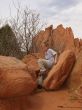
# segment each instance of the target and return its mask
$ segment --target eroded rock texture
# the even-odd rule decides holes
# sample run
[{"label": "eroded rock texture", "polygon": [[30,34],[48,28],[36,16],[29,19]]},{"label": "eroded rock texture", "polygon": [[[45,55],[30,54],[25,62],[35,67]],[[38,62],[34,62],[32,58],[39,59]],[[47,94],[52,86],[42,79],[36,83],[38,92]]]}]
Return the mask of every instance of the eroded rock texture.
[{"label": "eroded rock texture", "polygon": [[1,98],[12,97],[17,97],[22,95],[26,95],[27,93],[27,95],[32,92],[36,85],[31,76],[27,70],[27,68],[25,64],[19,60],[13,57],[10,57],[0,56],[0,96]]},{"label": "eroded rock texture", "polygon": [[65,51],[60,55],[58,63],[55,65],[53,67],[48,74],[48,75],[44,81],[43,85],[45,89],[52,90],[58,89],[64,82],[68,77],[72,69],[75,62],[75,56],[73,52],[68,50],[66,51]]},{"label": "eroded rock texture", "polygon": [[82,51],[79,52],[81,53],[79,53],[74,67],[72,71],[69,79],[68,80],[68,84],[67,82],[68,87],[72,90],[76,89],[81,85],[82,81]]},{"label": "eroded rock texture", "polygon": [[[78,65],[78,68],[76,73],[78,73],[76,74],[82,73],[82,71],[80,68],[80,73],[79,70],[80,66],[79,68],[79,62],[82,62],[81,60],[81,56],[79,59],[79,55],[82,50],[82,39],[76,38],[74,38],[74,35],[72,30],[71,27],[64,28],[63,25],[61,25],[57,26],[54,30],[52,24],[51,26],[47,28],[43,31],[42,30],[39,34],[38,32],[38,35],[34,37],[33,42],[33,48],[31,49],[33,53],[34,52],[41,52],[43,53],[41,49],[41,45],[45,42],[48,42],[50,47],[51,48],[57,51],[59,56],[63,53],[62,52],[66,51],[67,50],[71,50],[73,53],[74,51],[74,53],[76,57],[76,63],[74,68],[77,68],[76,66]],[[77,80],[76,83],[77,81],[78,83],[78,79],[80,79],[80,75],[78,75],[78,77],[79,78],[74,78]],[[73,84],[75,80],[68,79],[72,81],[68,81],[71,82],[73,82]],[[72,72],[73,73],[69,73],[73,76],[72,74],[74,73]],[[77,74],[76,76],[73,77],[75,77],[77,77]],[[74,71],[76,69],[72,70]],[[71,84],[70,82],[69,85]],[[78,61],[78,64],[77,63]]]},{"label": "eroded rock texture", "polygon": [[74,36],[71,28],[66,28],[66,29],[61,25],[60,24],[57,28],[53,29],[53,26],[51,26],[45,29],[45,31],[41,31],[33,40],[33,46],[32,51],[37,52],[43,51],[41,49],[41,44],[45,42],[48,42],[50,47],[54,49],[60,53],[61,52],[62,52],[67,49],[70,49],[74,51],[75,48],[74,43]]}]

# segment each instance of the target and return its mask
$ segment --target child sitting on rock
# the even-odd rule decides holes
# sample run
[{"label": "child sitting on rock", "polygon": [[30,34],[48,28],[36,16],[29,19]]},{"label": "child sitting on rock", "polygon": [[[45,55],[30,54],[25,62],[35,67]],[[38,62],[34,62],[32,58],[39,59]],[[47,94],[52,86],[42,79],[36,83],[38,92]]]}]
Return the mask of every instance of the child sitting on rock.
[{"label": "child sitting on rock", "polygon": [[38,59],[38,64],[40,68],[40,72],[38,77],[38,81],[37,81],[39,86],[42,86],[43,80],[46,73],[46,70],[51,68],[53,65],[57,63],[57,52],[50,48],[49,47],[48,43],[43,43],[42,46],[42,48],[45,54],[45,58],[43,59]]}]

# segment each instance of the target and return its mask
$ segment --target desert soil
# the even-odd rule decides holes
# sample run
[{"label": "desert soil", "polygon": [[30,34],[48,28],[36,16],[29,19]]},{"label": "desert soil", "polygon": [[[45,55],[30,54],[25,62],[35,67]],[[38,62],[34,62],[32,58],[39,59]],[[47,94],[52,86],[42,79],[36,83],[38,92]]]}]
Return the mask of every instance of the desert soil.
[{"label": "desert soil", "polygon": [[64,88],[65,89],[54,91],[43,91],[45,90],[41,91],[40,90],[29,96],[28,105],[28,110],[82,110],[82,99],[80,96],[79,98],[75,95],[72,93],[71,94],[69,90]]}]

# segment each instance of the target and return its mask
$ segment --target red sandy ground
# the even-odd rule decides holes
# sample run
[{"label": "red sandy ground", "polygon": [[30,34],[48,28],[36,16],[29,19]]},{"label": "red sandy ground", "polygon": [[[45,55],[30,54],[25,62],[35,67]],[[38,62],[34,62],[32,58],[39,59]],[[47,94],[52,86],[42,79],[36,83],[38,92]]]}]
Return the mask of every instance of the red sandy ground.
[{"label": "red sandy ground", "polygon": [[70,92],[66,89],[61,89],[63,90],[54,91],[50,92],[52,91],[48,92],[50,91],[41,91],[40,93],[40,91],[34,94],[32,94],[29,98],[28,106],[29,104],[28,109],[29,110],[82,110],[82,99],[81,98],[79,99],[75,98],[75,100],[73,94],[71,98],[71,96]]}]

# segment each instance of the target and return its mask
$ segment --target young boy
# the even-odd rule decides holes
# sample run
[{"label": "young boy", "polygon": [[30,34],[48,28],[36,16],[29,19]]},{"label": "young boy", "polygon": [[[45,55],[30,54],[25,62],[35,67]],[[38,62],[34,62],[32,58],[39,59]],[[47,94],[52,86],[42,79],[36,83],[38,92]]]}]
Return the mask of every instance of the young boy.
[{"label": "young boy", "polygon": [[45,74],[47,69],[50,69],[53,65],[57,63],[57,52],[50,48],[49,47],[48,43],[44,43],[42,46],[42,48],[45,53],[45,58],[43,59],[38,59],[38,64],[40,68],[40,71],[38,81],[38,85],[42,86],[42,84],[44,77]]}]

